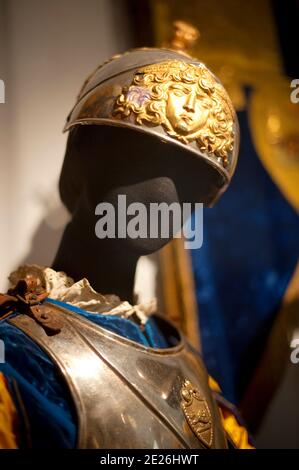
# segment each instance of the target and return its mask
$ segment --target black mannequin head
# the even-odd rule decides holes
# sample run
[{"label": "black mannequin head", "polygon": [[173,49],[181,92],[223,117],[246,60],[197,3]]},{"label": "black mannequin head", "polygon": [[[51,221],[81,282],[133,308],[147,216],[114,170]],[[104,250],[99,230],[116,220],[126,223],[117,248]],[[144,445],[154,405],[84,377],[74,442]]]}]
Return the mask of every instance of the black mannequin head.
[{"label": "black mannequin head", "polygon": [[[66,155],[60,181],[60,192],[62,200],[72,214],[76,214],[80,199],[84,193],[89,211],[96,224],[95,208],[99,202],[109,202],[116,208],[118,194],[126,195],[127,204],[137,202],[142,203],[147,207],[151,202],[159,203],[164,202],[168,204],[188,202],[192,204],[196,202],[204,202],[211,179],[211,169],[197,157],[184,151],[180,147],[162,142],[152,136],[125,128],[93,125],[75,127],[69,137]],[[140,256],[158,250],[170,240],[161,238],[142,238],[128,239],[116,239],[114,243]],[[170,239],[175,234],[170,233]]]}]

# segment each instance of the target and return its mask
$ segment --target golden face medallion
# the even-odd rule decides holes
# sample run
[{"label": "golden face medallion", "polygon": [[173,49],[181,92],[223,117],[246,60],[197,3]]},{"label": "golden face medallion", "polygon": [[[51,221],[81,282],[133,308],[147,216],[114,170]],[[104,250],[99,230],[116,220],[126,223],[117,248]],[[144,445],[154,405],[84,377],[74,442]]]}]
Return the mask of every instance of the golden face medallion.
[{"label": "golden face medallion", "polygon": [[209,110],[208,101],[204,99],[204,95],[200,93],[196,84],[189,85],[177,83],[169,87],[168,97],[166,107],[166,117],[175,132],[179,134],[189,136],[189,138],[206,125],[209,115]]},{"label": "golden face medallion", "polygon": [[133,81],[129,87],[124,87],[121,93],[116,100],[113,115],[121,119],[134,118],[137,124],[151,126],[162,126],[166,133],[172,137],[186,144],[195,141],[200,150],[209,154],[214,154],[226,166],[230,152],[232,152],[234,141],[234,113],[227,94],[224,89],[203,64],[198,65],[174,60],[151,65],[141,68],[135,73]]}]

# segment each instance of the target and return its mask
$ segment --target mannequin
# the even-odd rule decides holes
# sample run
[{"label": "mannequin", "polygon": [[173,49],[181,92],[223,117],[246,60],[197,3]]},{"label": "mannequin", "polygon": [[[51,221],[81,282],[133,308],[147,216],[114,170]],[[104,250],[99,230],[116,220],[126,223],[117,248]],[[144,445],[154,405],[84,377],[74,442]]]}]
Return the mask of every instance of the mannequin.
[{"label": "mannequin", "polygon": [[95,231],[97,219],[95,208],[100,202],[111,203],[117,212],[118,195],[126,195],[127,204],[141,203],[148,208],[151,203],[181,204],[214,203],[228,185],[237,161],[239,132],[236,115],[224,88],[204,65],[184,54],[164,49],[137,49],[111,59],[97,69],[85,82],[65,127],[70,133],[59,185],[61,198],[72,217],[64,233],[52,268],[22,267],[10,276],[13,288],[0,298],[0,334],[9,338],[8,363],[1,368],[7,380],[14,379],[19,383],[24,402],[29,412],[34,447],[122,448],[205,448],[250,447],[246,430],[238,424],[230,405],[218,397],[219,389],[210,381],[200,356],[174,327],[160,317],[149,312],[141,314],[138,308],[120,300],[132,302],[135,268],[139,257],[159,250],[176,234],[170,231],[168,238],[97,238]]},{"label": "mannequin", "polygon": [[94,228],[97,218],[94,213],[96,205],[102,201],[108,202],[117,208],[116,202],[119,194],[126,195],[127,203],[139,202],[147,206],[153,202],[170,204],[174,202],[181,204],[187,202],[191,203],[193,208],[196,202],[201,202],[201,197],[206,191],[205,183],[209,178],[210,169],[199,161],[174,148],[165,153],[163,144],[151,137],[120,128],[101,126],[82,126],[74,130],[70,135],[60,182],[60,192],[62,200],[72,215],[72,219],[66,228],[53,265],[54,270],[63,270],[76,280],[87,277],[96,290],[104,294],[114,294],[131,302],[133,301],[133,287],[136,264],[140,256],[149,254],[162,248],[172,238],[136,238],[97,239]]}]

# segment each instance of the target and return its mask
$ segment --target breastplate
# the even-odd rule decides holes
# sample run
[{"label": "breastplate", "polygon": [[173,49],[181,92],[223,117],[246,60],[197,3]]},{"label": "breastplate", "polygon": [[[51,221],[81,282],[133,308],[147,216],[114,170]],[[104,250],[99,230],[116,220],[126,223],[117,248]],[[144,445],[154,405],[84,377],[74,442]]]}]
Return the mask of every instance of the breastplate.
[{"label": "breastplate", "polygon": [[157,349],[146,347],[115,334],[66,309],[45,303],[42,308],[62,325],[61,331],[55,335],[49,336],[44,328],[31,317],[21,314],[8,321],[24,332],[48,354],[60,370],[69,388],[77,412],[78,422],[77,448],[226,448],[226,440],[222,427],[218,409],[209,389],[207,374],[199,356],[194,352],[183,336],[176,346],[166,349]]}]

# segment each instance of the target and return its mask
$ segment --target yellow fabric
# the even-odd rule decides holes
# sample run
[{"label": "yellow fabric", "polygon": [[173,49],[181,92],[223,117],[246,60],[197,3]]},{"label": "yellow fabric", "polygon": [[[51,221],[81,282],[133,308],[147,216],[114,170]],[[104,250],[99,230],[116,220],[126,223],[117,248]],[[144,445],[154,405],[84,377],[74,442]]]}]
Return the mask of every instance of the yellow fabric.
[{"label": "yellow fabric", "polygon": [[17,448],[16,435],[15,437],[14,429],[16,421],[16,409],[14,405],[6,384],[4,376],[0,372],[0,449],[10,449]]},{"label": "yellow fabric", "polygon": [[218,393],[221,393],[221,390],[217,382],[210,376],[208,377],[209,383],[208,381],[210,389]]},{"label": "yellow fabric", "polygon": [[231,440],[238,449],[255,449],[249,442],[249,437],[246,428],[240,425],[233,414],[229,411],[220,407],[222,422],[224,428],[227,434]]},{"label": "yellow fabric", "polygon": [[[231,440],[238,449],[255,449],[249,442],[249,438],[248,433],[245,427],[241,426],[232,412],[223,406],[218,405],[220,411],[222,422],[224,429]],[[209,375],[209,385],[212,390],[220,394],[221,390],[217,382]]]}]

